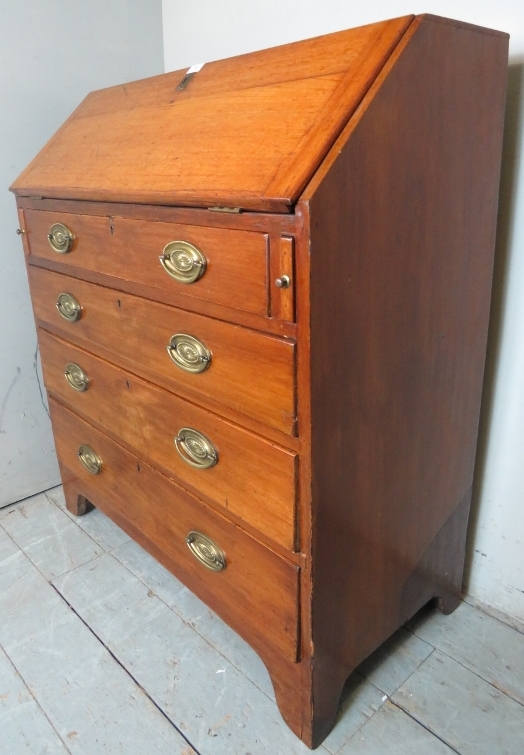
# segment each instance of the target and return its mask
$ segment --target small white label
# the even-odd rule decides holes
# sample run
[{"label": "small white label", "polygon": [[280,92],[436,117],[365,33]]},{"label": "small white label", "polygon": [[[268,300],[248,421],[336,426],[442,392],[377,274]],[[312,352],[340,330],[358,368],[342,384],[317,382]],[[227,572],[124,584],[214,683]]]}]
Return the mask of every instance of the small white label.
[{"label": "small white label", "polygon": [[186,74],[187,75],[194,73],[195,73],[201,70],[205,64],[206,63],[201,63],[203,64],[198,64],[191,66],[188,70]]}]

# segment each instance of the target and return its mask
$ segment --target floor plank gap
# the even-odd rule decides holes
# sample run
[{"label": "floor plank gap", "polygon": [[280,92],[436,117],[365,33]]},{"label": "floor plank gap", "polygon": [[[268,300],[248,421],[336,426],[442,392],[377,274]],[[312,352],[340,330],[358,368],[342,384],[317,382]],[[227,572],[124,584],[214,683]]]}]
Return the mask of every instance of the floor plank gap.
[{"label": "floor plank gap", "polygon": [[420,726],[424,728],[428,733],[440,741],[445,745],[453,752],[457,755],[463,755],[460,751],[454,748],[453,745],[440,735],[411,714],[409,710],[404,707],[393,700],[390,700],[391,704],[401,711],[407,715],[416,723]]},{"label": "floor plank gap", "polygon": [[17,667],[13,660],[6,651],[2,644],[0,642],[0,649],[18,677],[19,677],[28,693],[43,717],[46,719],[50,727],[55,733],[57,737],[62,743],[67,753],[71,755],[71,751],[56,728],[44,709],[42,707],[25,679],[23,674]]},{"label": "floor plank gap", "polygon": [[105,649],[113,659],[132,680],[134,684],[138,687],[159,712],[180,735],[194,751],[195,755],[202,755],[163,710],[149,693],[121,662],[118,658],[102,639],[74,608],[51,581],[51,585],[57,594],[84,625]]},{"label": "floor plank gap", "polygon": [[[114,755],[123,751],[141,753],[151,751],[181,755],[303,755],[310,751],[287,729],[278,712],[267,669],[252,649],[200,600],[97,509],[78,519],[66,511],[60,486],[0,511],[0,614],[6,618],[0,623],[0,753],[45,752],[49,755]],[[524,635],[506,621],[464,600],[453,614],[444,616],[428,605],[362,663],[346,681],[335,726],[317,752],[332,755],[507,755],[524,752]]]}]

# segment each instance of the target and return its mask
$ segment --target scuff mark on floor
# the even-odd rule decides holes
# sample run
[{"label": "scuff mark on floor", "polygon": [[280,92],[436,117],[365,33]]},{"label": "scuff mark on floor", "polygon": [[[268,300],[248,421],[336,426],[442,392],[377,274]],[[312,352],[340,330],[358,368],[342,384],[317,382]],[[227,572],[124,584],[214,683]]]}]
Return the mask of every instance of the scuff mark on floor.
[{"label": "scuff mark on floor", "polygon": [[2,430],[2,422],[7,405],[10,395],[16,384],[20,378],[21,370],[17,365],[17,373],[14,377],[4,397],[0,410],[0,434],[6,434],[6,430]]}]

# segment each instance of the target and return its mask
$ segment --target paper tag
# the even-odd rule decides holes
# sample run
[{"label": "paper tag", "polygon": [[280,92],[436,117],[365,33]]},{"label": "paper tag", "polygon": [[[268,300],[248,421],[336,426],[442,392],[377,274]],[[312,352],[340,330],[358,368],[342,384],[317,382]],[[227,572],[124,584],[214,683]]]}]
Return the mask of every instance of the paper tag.
[{"label": "paper tag", "polygon": [[198,72],[202,69],[205,64],[203,63],[201,64],[197,64],[190,67],[186,72],[183,79],[176,88],[178,90],[183,90],[187,85],[189,81],[193,78],[194,74]]}]

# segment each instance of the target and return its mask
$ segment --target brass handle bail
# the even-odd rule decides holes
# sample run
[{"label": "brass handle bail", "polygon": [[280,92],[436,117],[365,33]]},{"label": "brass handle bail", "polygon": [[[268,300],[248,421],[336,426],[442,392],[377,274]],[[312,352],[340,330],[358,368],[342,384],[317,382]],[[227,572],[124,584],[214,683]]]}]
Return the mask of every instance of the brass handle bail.
[{"label": "brass handle bail", "polygon": [[60,315],[66,320],[70,322],[73,322],[80,319],[82,311],[81,306],[74,296],[65,292],[59,295],[56,303],[56,307]]},{"label": "brass handle bail", "polygon": [[77,454],[80,462],[89,473],[95,475],[99,474],[102,468],[102,460],[94,450],[88,445],[83,444],[78,448]]},{"label": "brass handle bail", "polygon": [[218,572],[224,570],[227,565],[226,556],[224,552],[216,543],[203,533],[196,531],[190,531],[186,539],[186,543],[195,558],[207,568],[213,571]]},{"label": "brass handle bail", "polygon": [[205,371],[210,366],[212,355],[204,343],[195,337],[188,334],[179,333],[172,336],[167,347],[168,354],[174,363],[181,369],[187,372],[198,373]]},{"label": "brass handle bail", "polygon": [[165,246],[162,253],[159,258],[162,266],[169,275],[180,283],[189,284],[196,282],[205,272],[207,264],[207,260],[203,252],[194,245],[188,242],[182,241],[172,241]]},{"label": "brass handle bail", "polygon": [[70,363],[65,367],[64,375],[69,385],[75,390],[79,392],[83,392],[86,391],[89,385],[89,379],[87,375],[78,364]]},{"label": "brass handle bail", "polygon": [[203,434],[192,428],[182,428],[174,439],[175,447],[179,455],[185,463],[194,468],[199,469],[207,469],[215,466],[218,462],[218,451],[211,441]]},{"label": "brass handle bail", "polygon": [[73,246],[74,240],[74,236],[72,232],[68,227],[61,223],[54,223],[51,227],[47,237],[50,245],[54,251],[60,254],[64,254],[70,252]]}]

